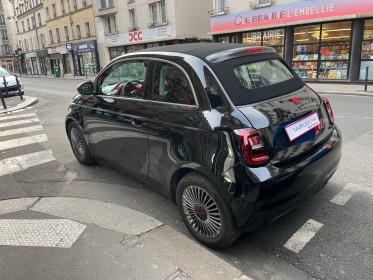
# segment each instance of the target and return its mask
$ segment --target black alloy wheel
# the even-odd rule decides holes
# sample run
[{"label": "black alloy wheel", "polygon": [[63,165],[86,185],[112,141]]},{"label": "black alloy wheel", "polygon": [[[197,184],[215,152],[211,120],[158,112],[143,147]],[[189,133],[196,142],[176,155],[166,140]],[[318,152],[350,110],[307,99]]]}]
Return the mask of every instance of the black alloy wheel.
[{"label": "black alloy wheel", "polygon": [[176,192],[176,198],[179,211],[188,229],[194,236],[198,240],[205,245],[212,248],[222,248],[228,246],[240,235],[231,211],[221,194],[207,178],[200,174],[193,172],[188,174],[179,181]]},{"label": "black alloy wheel", "polygon": [[75,156],[80,163],[88,165],[94,163],[95,161],[92,156],[90,152],[89,148],[80,128],[76,123],[73,122],[69,124],[68,130],[70,143]]}]

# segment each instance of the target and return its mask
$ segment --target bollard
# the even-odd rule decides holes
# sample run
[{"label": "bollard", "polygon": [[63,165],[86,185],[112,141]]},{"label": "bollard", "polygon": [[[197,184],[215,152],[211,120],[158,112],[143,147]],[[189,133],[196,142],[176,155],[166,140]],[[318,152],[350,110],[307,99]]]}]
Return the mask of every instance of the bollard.
[{"label": "bollard", "polygon": [[1,88],[0,91],[0,98],[4,109],[7,109],[7,107],[5,103],[4,97],[3,96]]},{"label": "bollard", "polygon": [[364,87],[364,91],[367,91],[368,79],[369,68],[367,65],[366,69],[365,82]]},{"label": "bollard", "polygon": [[19,83],[18,77],[15,75],[17,86],[19,94],[21,100],[23,100],[23,95],[21,89],[21,87]]},{"label": "bollard", "polygon": [[6,93],[6,97],[9,98],[8,88],[5,76],[3,76],[3,82]]}]

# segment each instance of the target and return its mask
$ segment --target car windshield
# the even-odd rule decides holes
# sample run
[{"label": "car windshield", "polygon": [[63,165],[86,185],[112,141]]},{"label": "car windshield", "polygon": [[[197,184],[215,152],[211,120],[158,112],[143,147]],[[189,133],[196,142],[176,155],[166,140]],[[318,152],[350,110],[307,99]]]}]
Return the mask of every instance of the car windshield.
[{"label": "car windshield", "polygon": [[0,69],[0,76],[6,76],[4,77],[11,76],[5,69],[4,69]]},{"label": "car windshield", "polygon": [[234,72],[236,76],[242,85],[248,89],[254,89],[276,84],[282,82],[292,79],[294,76],[281,61],[273,59],[274,60],[268,60],[249,63],[241,65],[234,67]]}]

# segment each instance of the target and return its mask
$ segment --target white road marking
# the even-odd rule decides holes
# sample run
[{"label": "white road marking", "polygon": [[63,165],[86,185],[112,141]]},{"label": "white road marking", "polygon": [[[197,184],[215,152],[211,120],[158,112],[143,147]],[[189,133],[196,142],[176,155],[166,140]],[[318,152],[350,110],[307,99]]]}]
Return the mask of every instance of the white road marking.
[{"label": "white road marking", "polygon": [[366,192],[372,194],[373,194],[373,191],[369,189],[363,187],[357,184],[351,183],[348,184],[348,185],[344,187],[341,191],[329,201],[338,205],[345,205],[353,195],[357,192]]},{"label": "white road marking", "polygon": [[299,253],[304,247],[315,235],[321,228],[323,224],[318,222],[311,219],[310,219],[295,233],[293,235],[286,243],[284,247],[295,253]]},{"label": "white road marking", "polygon": [[9,130],[4,131],[0,131],[0,137],[7,136],[24,133],[36,131],[44,129],[42,125],[35,125],[37,126],[33,126],[20,128]]},{"label": "white road marking", "polygon": [[0,176],[10,174],[35,166],[45,163],[50,162],[55,160],[55,159],[52,155],[52,151],[50,150],[44,150],[46,151],[42,151],[23,155],[15,157],[5,159],[0,161]]},{"label": "white road marking", "polygon": [[45,247],[49,247],[70,248],[84,231],[87,226],[70,220],[60,219],[34,220],[29,219],[25,220],[15,219],[17,220],[4,219],[0,221],[0,245],[7,246],[22,246]]},{"label": "white road marking", "polygon": [[28,114],[12,115],[0,116],[0,121],[14,119],[25,118],[34,117],[37,115],[34,113],[28,113]]},{"label": "white road marking", "polygon": [[27,145],[48,141],[47,136],[46,134],[41,134],[39,135],[31,136],[19,138],[11,140],[4,141],[0,142],[0,151],[2,150],[14,148]]},{"label": "white road marking", "polygon": [[9,122],[4,123],[0,123],[0,128],[2,128],[6,127],[19,125],[23,124],[36,123],[34,122],[39,123],[39,119],[37,118],[32,118],[34,119],[21,120]]}]

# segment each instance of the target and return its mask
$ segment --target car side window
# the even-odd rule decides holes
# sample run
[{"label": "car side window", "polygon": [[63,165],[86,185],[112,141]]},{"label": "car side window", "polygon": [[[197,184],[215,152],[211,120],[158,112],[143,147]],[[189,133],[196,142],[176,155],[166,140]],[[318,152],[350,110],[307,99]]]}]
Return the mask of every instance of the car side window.
[{"label": "car side window", "polygon": [[192,105],[196,104],[191,85],[187,77],[183,71],[178,67],[172,64],[167,63],[163,62],[156,62],[155,72],[153,86],[153,100],[158,101],[180,104]]},{"label": "car side window", "polygon": [[97,87],[97,91],[99,95],[115,96],[119,96],[128,98],[141,99],[145,99],[146,97],[144,93],[146,92],[145,85],[146,87],[145,79],[147,68],[148,63],[146,61],[138,60],[130,60],[132,61],[120,62],[113,65],[98,77]]}]

